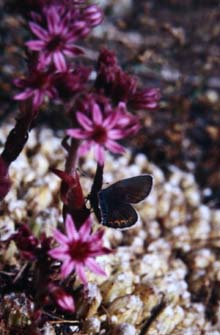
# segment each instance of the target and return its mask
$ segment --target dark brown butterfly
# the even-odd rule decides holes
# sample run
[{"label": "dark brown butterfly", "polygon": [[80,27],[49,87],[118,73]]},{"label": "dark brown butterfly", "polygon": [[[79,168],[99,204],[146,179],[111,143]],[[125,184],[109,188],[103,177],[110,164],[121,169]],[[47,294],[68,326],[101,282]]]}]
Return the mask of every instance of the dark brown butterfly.
[{"label": "dark brown butterfly", "polygon": [[106,188],[97,192],[97,198],[93,197],[95,193],[93,188],[89,198],[92,206],[97,217],[100,222],[104,225],[113,228],[127,228],[135,224],[138,218],[138,216],[135,210],[130,204],[135,204],[141,201],[148,196],[152,188],[153,181],[152,176],[146,174],[121,180]]}]

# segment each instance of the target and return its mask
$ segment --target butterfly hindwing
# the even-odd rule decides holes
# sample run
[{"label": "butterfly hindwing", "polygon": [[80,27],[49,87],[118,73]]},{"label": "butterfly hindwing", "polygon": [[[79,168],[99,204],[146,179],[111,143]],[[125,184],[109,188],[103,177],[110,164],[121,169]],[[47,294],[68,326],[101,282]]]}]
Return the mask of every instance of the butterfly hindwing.
[{"label": "butterfly hindwing", "polygon": [[109,227],[114,228],[119,228],[121,229],[129,227],[133,225],[134,225],[138,218],[136,211],[134,210],[130,204],[122,203],[121,202],[107,201],[105,198],[105,193],[102,192],[104,191],[100,191],[99,194],[100,207],[102,220],[101,221],[102,224]]},{"label": "butterfly hindwing", "polygon": [[98,219],[104,225],[113,228],[119,228],[123,229],[134,225],[138,218],[137,214],[135,210],[130,204],[135,204],[143,200],[150,193],[152,186],[153,180],[152,176],[144,174],[146,175],[142,175],[121,180],[106,188],[100,191],[101,183],[94,183],[89,197],[91,204]]}]

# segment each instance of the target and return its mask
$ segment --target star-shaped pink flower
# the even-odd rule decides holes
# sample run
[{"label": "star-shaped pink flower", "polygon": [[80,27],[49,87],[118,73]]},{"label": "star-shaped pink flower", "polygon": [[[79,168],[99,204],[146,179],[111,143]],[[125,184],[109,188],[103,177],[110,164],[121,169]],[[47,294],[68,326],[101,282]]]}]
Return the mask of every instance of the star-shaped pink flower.
[{"label": "star-shaped pink flower", "polygon": [[105,230],[100,230],[93,234],[91,232],[91,220],[87,219],[78,232],[73,221],[69,214],[66,219],[65,224],[66,235],[62,233],[56,229],[54,232],[54,237],[56,241],[61,245],[49,251],[48,254],[53,258],[62,261],[61,272],[62,277],[64,278],[68,277],[74,270],[84,284],[87,284],[87,280],[85,272],[86,267],[93,272],[102,275],[106,275],[105,271],[102,269],[94,259],[97,256],[110,253],[111,251],[103,246],[102,238]]},{"label": "star-shaped pink flower", "polygon": [[28,76],[23,78],[15,79],[14,82],[17,87],[23,89],[22,93],[15,94],[14,99],[19,101],[26,100],[32,97],[33,108],[37,110],[44,101],[45,97],[54,98],[57,94],[55,87],[53,85],[53,79],[54,75],[50,69],[45,71],[42,69],[38,69],[33,65],[31,63]]},{"label": "star-shaped pink flower", "polygon": [[90,113],[85,114],[79,111],[76,114],[76,118],[81,128],[76,128],[68,129],[67,134],[74,138],[84,140],[79,149],[79,156],[83,155],[93,147],[96,161],[101,165],[104,165],[105,153],[105,149],[106,149],[114,153],[122,154],[126,149],[116,141],[124,138],[129,135],[136,133],[139,128],[138,120],[127,111],[124,103],[119,103],[116,108],[112,109],[108,103],[103,109],[97,102],[92,102],[90,108]]},{"label": "star-shaped pink flower", "polygon": [[[76,20],[75,23],[73,18],[67,12],[66,15],[60,15],[62,11],[59,6],[52,6],[45,9],[46,23],[47,23],[46,27],[42,26],[35,22],[30,22],[29,24],[31,31],[39,38],[36,40],[31,40],[26,43],[29,49],[39,52],[39,63],[40,67],[44,67],[52,63],[53,63],[58,71],[67,71],[66,57],[72,57],[76,55],[83,54],[83,50],[79,47],[74,44],[76,40],[88,34],[90,30],[89,25],[85,21],[81,20]],[[70,23],[72,19],[74,23]]]}]

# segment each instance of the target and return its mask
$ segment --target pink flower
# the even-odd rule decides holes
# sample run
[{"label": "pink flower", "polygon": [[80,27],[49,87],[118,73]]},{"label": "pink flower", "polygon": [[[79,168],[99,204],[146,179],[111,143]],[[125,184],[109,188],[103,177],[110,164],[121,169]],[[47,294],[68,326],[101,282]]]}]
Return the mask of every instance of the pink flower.
[{"label": "pink flower", "polygon": [[110,253],[112,251],[102,246],[102,239],[104,231],[100,230],[93,234],[91,234],[91,220],[88,218],[77,232],[74,222],[69,214],[66,219],[65,224],[66,236],[57,229],[54,232],[54,237],[60,245],[59,247],[53,249],[48,252],[51,257],[62,261],[61,274],[63,278],[68,277],[74,270],[84,284],[87,284],[87,281],[85,273],[85,267],[94,272],[100,275],[106,275],[104,271],[97,263],[93,258],[97,256]]},{"label": "pink flower", "polygon": [[26,78],[17,79],[16,78],[14,82],[16,86],[23,89],[24,91],[15,95],[14,98],[16,100],[26,100],[30,98],[32,98],[33,106],[35,109],[38,109],[40,105],[44,102],[44,98],[47,97],[52,98],[56,96],[56,90],[53,86],[53,75],[50,70],[46,71],[41,70],[31,65],[30,69],[29,74]]},{"label": "pink flower", "polygon": [[143,89],[138,86],[138,81],[136,77],[130,75],[122,70],[117,61],[115,54],[107,49],[102,49],[99,56],[97,67],[97,76],[96,80],[95,85],[97,89],[102,91],[116,103],[122,101],[126,103],[128,107],[136,109],[142,109],[153,110],[158,107],[158,105],[160,98],[160,93],[158,88],[145,88]]},{"label": "pink flower", "polygon": [[37,248],[39,247],[39,240],[33,234],[30,229],[26,224],[22,224],[18,229],[16,233],[14,234],[13,239],[16,244],[17,247],[21,256],[29,260],[33,260],[36,259]]},{"label": "pink flower", "polygon": [[67,12],[59,6],[52,6],[45,9],[46,23],[47,27],[41,26],[35,22],[30,22],[29,24],[31,31],[39,38],[36,40],[31,40],[26,43],[29,49],[39,52],[39,63],[42,68],[49,64],[53,62],[57,70],[62,71],[67,71],[67,66],[65,57],[71,57],[76,55],[83,54],[82,48],[74,45],[74,42],[80,38],[85,36],[89,33],[90,29],[89,25],[85,21],[76,19],[74,23],[74,17],[71,16],[71,13]]},{"label": "pink flower", "polygon": [[81,128],[73,128],[66,131],[68,135],[74,138],[84,140],[79,149],[79,156],[83,155],[93,147],[96,161],[101,165],[104,165],[105,153],[105,148],[114,153],[122,154],[126,150],[116,141],[124,138],[129,135],[136,133],[139,127],[137,119],[126,111],[126,107],[124,103],[119,103],[115,109],[111,109],[111,105],[107,104],[103,107],[94,101],[90,105],[91,110],[90,115],[78,111],[76,114],[76,118]]},{"label": "pink flower", "polygon": [[67,71],[59,72],[56,73],[54,77],[54,86],[56,87],[59,97],[63,100],[73,99],[74,95],[80,92],[84,89],[87,82],[90,71],[87,67],[78,66],[75,70],[68,69]]},{"label": "pink flower", "polygon": [[42,233],[39,238],[33,235],[30,228],[25,224],[21,224],[18,229],[16,233],[13,235],[11,239],[15,242],[21,256],[26,259],[29,260],[43,259],[47,253],[50,248],[50,246],[52,239],[51,237],[46,237],[45,233]]},{"label": "pink flower", "polygon": [[86,22],[88,22],[91,27],[94,27],[98,25],[102,22],[103,18],[103,14],[102,10],[96,5],[95,4],[88,6],[84,9],[83,14],[83,18],[84,18]]},{"label": "pink flower", "polygon": [[153,110],[157,108],[158,108],[158,103],[160,99],[160,92],[158,88],[149,88],[147,89],[141,89],[143,90],[138,89],[131,97],[128,101],[129,105],[130,106],[135,109],[144,109]]},{"label": "pink flower", "polygon": [[107,96],[112,94],[112,90],[115,82],[116,73],[120,70],[117,60],[116,56],[114,53],[107,49],[103,48],[100,52],[99,57],[97,63],[97,77],[95,83],[96,88],[101,90],[104,91]]}]

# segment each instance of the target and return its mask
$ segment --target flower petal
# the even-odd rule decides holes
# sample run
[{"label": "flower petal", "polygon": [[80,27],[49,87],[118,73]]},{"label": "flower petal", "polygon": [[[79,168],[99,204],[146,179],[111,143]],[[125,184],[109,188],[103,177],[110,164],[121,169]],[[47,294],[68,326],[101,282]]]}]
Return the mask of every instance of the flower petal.
[{"label": "flower petal", "polygon": [[57,229],[55,229],[53,233],[53,235],[57,242],[61,243],[59,244],[64,244],[69,242],[68,238],[67,237],[67,236],[62,233]]},{"label": "flower petal", "polygon": [[29,98],[29,97],[33,95],[34,91],[29,89],[28,89],[23,92],[15,95],[14,98],[16,100],[25,100]]},{"label": "flower petal", "polygon": [[103,146],[101,146],[97,144],[97,145],[94,146],[94,152],[96,161],[101,165],[103,165],[105,160],[105,152]]},{"label": "flower petal", "polygon": [[94,103],[92,109],[92,114],[93,122],[97,125],[101,125],[103,121],[103,116],[99,106],[97,105],[99,104]]},{"label": "flower petal", "polygon": [[77,112],[76,114],[77,120],[82,127],[86,130],[88,131],[92,131],[93,129],[92,125],[93,125],[91,120],[86,116],[82,113],[81,112]]},{"label": "flower petal", "polygon": [[68,259],[64,261],[61,267],[61,274],[63,278],[65,278],[69,276],[73,271],[75,267],[75,262],[69,259]]},{"label": "flower petal", "polygon": [[86,261],[86,265],[91,271],[100,275],[102,275],[106,276],[106,272],[100,267],[96,261],[91,258],[88,258]]},{"label": "flower petal", "polygon": [[90,219],[88,218],[85,222],[81,227],[79,231],[79,234],[81,241],[85,241],[87,240],[89,235],[91,231],[91,227],[92,223]]},{"label": "flower petal", "polygon": [[58,71],[59,71],[63,72],[67,70],[67,67],[64,55],[63,56],[62,52],[55,52],[53,55],[53,57],[54,63]]},{"label": "flower petal", "polygon": [[104,128],[108,127],[108,129],[109,129],[113,128],[118,120],[121,116],[121,114],[116,112],[111,112],[109,116],[104,120],[103,125]]},{"label": "flower petal", "polygon": [[66,295],[63,295],[57,298],[57,303],[62,309],[70,312],[74,312],[75,310],[75,305],[74,300],[72,296],[68,294],[64,294]]},{"label": "flower petal", "polygon": [[43,91],[42,93],[40,90],[36,90],[34,96],[33,101],[33,105],[36,107],[38,107],[42,104],[44,97]]},{"label": "flower petal", "polygon": [[79,237],[79,233],[78,233],[74,224],[73,220],[70,215],[67,215],[65,222],[65,227],[67,235],[70,240],[72,239],[77,240]]},{"label": "flower petal", "polygon": [[[63,51],[67,56],[71,57],[75,56],[82,55],[85,53],[83,49],[79,47],[75,46],[65,46]],[[69,40],[68,42],[70,42]]]},{"label": "flower petal", "polygon": [[45,42],[40,40],[32,40],[25,43],[25,45],[30,49],[36,51],[41,51],[45,46]]},{"label": "flower petal", "polygon": [[104,254],[108,254],[112,253],[112,250],[108,248],[99,246],[98,248],[98,245],[95,251],[95,249],[90,251],[90,257],[95,257],[100,256]]},{"label": "flower petal", "polygon": [[112,140],[108,140],[105,144],[106,148],[110,150],[111,152],[116,153],[123,154],[125,152],[125,148],[116,142]]},{"label": "flower petal", "polygon": [[104,229],[100,229],[97,231],[92,235],[91,234],[90,241],[91,242],[95,245],[96,243],[100,241],[101,242],[102,242],[102,238],[105,232],[105,230]]},{"label": "flower petal", "polygon": [[59,18],[60,18],[55,8],[56,7],[51,7],[50,10],[47,11],[47,19],[48,29],[50,33],[55,34],[53,33],[57,34],[60,31],[59,26]]},{"label": "flower petal", "polygon": [[85,142],[81,144],[78,150],[78,155],[81,156],[85,155],[91,148],[92,144],[89,140],[88,142]]},{"label": "flower petal", "polygon": [[48,32],[37,24],[33,22],[30,22],[29,25],[30,28],[33,33],[39,38],[44,41],[46,41],[48,37]]},{"label": "flower petal", "polygon": [[75,269],[77,274],[82,282],[82,283],[86,285],[87,284],[87,280],[85,272],[83,265],[79,264],[76,264]]},{"label": "flower petal", "polygon": [[85,139],[87,138],[87,134],[84,130],[78,129],[67,129],[66,134],[70,136],[71,137],[78,139]]},{"label": "flower petal", "polygon": [[114,140],[116,139],[120,139],[126,136],[126,132],[122,131],[124,130],[115,129],[113,130],[109,130],[108,132],[108,136],[109,138]]},{"label": "flower petal", "polygon": [[49,54],[46,52],[42,52],[44,53],[40,53],[39,56],[39,67],[40,69],[44,69],[46,66],[52,62],[52,55],[50,52]]},{"label": "flower petal", "polygon": [[65,246],[55,248],[48,251],[48,254],[53,258],[60,260],[65,260],[67,258],[67,254],[68,248],[64,245]]}]

